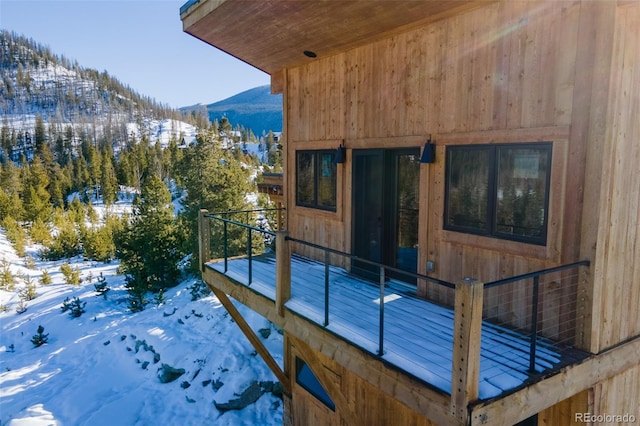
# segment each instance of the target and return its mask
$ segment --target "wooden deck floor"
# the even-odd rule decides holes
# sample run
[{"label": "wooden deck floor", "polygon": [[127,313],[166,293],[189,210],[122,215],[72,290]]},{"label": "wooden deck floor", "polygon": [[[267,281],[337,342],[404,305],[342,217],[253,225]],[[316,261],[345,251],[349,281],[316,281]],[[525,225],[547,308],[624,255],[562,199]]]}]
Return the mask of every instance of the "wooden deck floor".
[{"label": "wooden deck floor", "polygon": [[[451,391],[453,332],[454,311],[412,296],[390,285],[385,288],[384,307],[384,352],[381,359],[447,393]],[[329,304],[329,324],[324,327],[324,264],[293,255],[291,270],[291,298],[285,305],[287,309],[332,332],[373,355],[377,355],[379,347],[380,289],[371,282],[348,273],[342,268],[330,267]],[[485,322],[482,327],[479,395],[480,399],[488,399],[519,387],[529,378],[529,342],[527,337],[514,331]],[[255,291],[275,301],[275,258],[268,256],[254,257],[252,264],[252,283],[248,283],[248,260],[244,258],[228,260],[228,269],[225,275],[243,285],[248,285]],[[575,361],[574,355],[543,340],[537,345],[536,370],[541,373],[551,371],[561,365]],[[208,263],[209,268],[224,273],[224,262]]]}]

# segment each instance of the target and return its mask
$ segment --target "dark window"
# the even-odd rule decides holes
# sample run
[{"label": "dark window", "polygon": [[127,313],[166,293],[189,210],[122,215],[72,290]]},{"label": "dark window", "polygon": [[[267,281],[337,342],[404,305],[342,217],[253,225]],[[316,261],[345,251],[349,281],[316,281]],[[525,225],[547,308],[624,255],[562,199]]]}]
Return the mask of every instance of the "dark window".
[{"label": "dark window", "polygon": [[335,411],[335,405],[334,403],[324,388],[308,365],[300,358],[296,357],[296,383],[298,384],[314,396],[332,410]]},{"label": "dark window", "polygon": [[444,229],[484,235],[542,245],[546,244],[546,236],[552,143],[536,143],[531,144],[478,145],[468,146],[451,146],[447,148],[446,193]]},{"label": "dark window", "polygon": [[296,160],[296,205],[333,211],[336,211],[336,181],[337,171],[334,159],[335,151],[331,150],[323,151],[297,151]]}]

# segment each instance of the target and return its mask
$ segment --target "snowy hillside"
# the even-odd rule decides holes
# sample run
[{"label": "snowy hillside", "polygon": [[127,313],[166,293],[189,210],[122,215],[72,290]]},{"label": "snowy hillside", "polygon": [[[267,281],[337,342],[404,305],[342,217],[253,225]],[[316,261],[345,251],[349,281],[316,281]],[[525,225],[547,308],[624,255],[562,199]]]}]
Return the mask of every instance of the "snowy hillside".
[{"label": "snowy hillside", "polygon": [[3,134],[0,148],[8,152],[10,147],[28,145],[36,132],[36,119],[41,118],[44,123],[45,137],[52,146],[58,134],[64,133],[71,145],[78,146],[83,139],[91,138],[94,143],[103,139],[113,145],[114,151],[129,144],[134,138],[139,141],[144,134],[152,144],[159,140],[165,147],[171,138],[181,142],[183,138],[187,144],[195,140],[196,128],[193,119],[136,92],[107,73],[81,67],[78,63],[52,53],[48,48],[22,36],[0,30],[0,111]]},{"label": "snowy hillside", "polygon": [[[70,265],[81,272],[81,285],[66,285],[59,269],[63,262],[46,262],[36,261],[34,265],[17,256],[6,239],[4,231],[0,231],[0,257],[16,279],[14,291],[0,290],[0,425],[203,425],[269,425],[282,423],[282,403],[274,377],[215,297],[210,294],[192,301],[192,292],[200,288],[196,279],[189,279],[167,292],[163,303],[150,303],[144,311],[134,314],[127,311],[124,277],[117,274],[117,263],[104,264],[73,259]],[[282,336],[263,318],[239,304],[239,309],[278,361],[282,362]],[[18,291],[25,285],[19,276],[28,277],[37,285],[37,297],[27,302],[27,311],[18,315],[19,300]],[[76,318],[61,309],[67,298],[73,302],[77,297],[86,311]],[[101,273],[110,289],[104,298],[96,292],[94,285]],[[37,348],[31,341],[41,325],[48,342]],[[243,393],[245,398],[258,400],[242,409],[233,409]],[[38,283],[45,270],[53,282],[44,286]],[[28,250],[35,258],[37,246]]]}]

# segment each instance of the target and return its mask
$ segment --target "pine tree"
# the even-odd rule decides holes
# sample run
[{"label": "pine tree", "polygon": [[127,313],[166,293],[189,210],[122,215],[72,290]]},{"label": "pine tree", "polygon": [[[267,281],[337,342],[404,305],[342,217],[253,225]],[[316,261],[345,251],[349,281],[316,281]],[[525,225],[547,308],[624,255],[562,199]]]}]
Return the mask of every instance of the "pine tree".
[{"label": "pine tree", "polygon": [[103,160],[102,161],[100,186],[104,203],[108,206],[114,204],[117,198],[118,186],[115,170],[113,163],[113,157],[110,149],[105,149],[102,156]]},{"label": "pine tree", "polygon": [[49,179],[47,175],[46,170],[39,157],[36,157],[29,167],[25,167],[24,181],[25,189],[24,198],[25,220],[32,222],[39,218],[44,221],[48,220],[51,212],[50,195],[46,188],[49,184]]},{"label": "pine tree", "polygon": [[[248,168],[243,167],[242,163],[234,159],[230,150],[223,150],[219,139],[212,132],[205,135],[199,135],[196,144],[185,152],[183,160],[179,167],[179,174],[187,194],[183,202],[184,210],[181,215],[182,227],[188,234],[186,241],[195,242],[188,248],[193,254],[194,264],[198,265],[197,234],[197,217],[201,208],[214,212],[245,210],[250,207],[246,200],[246,194],[255,191]],[[238,227],[229,227],[228,231],[229,253],[240,253],[246,249],[246,231]],[[220,248],[220,252],[215,254],[222,255],[222,241],[212,241],[213,250]]]},{"label": "pine tree", "polygon": [[123,231],[118,234],[116,241],[117,251],[116,255],[121,261],[121,265],[127,276],[127,286],[131,296],[135,298],[138,302],[143,300],[144,292],[149,291],[157,292],[162,289],[174,286],[178,283],[179,272],[178,263],[183,254],[179,249],[182,245],[180,233],[175,220],[169,192],[164,184],[156,174],[150,174],[144,181],[140,196],[134,200],[134,210],[131,222]]}]

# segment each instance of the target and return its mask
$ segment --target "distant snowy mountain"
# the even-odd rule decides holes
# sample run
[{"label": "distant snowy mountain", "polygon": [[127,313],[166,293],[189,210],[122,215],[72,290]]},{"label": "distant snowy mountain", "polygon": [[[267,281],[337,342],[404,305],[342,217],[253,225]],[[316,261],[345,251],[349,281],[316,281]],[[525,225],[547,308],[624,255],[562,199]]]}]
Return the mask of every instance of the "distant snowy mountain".
[{"label": "distant snowy mountain", "polygon": [[185,112],[196,111],[206,111],[210,120],[219,120],[225,116],[234,126],[239,125],[252,130],[255,135],[259,137],[271,131],[276,132],[281,132],[283,120],[282,109],[282,95],[274,95],[270,93],[270,86],[266,85],[250,89],[228,98],[221,101],[205,105],[195,105],[181,108],[180,110]]}]

